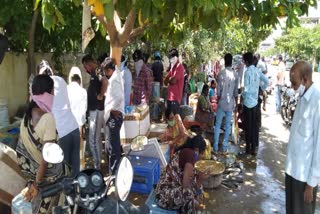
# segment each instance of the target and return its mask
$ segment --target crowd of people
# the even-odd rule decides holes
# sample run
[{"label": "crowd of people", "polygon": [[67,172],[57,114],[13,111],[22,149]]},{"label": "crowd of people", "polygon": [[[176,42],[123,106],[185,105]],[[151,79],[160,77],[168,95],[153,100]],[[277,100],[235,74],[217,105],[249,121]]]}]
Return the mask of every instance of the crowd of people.
[{"label": "crowd of people", "polygon": [[[64,175],[74,176],[85,167],[85,148],[83,127],[88,117],[89,132],[87,139],[92,156],[94,168],[101,169],[102,149],[106,151],[110,176],[115,174],[122,155],[120,139],[120,131],[125,115],[125,106],[131,105],[150,104],[152,81],[159,82],[160,88],[167,86],[167,93],[165,117],[168,127],[159,138],[160,142],[168,143],[170,148],[169,164],[162,174],[155,192],[158,205],[164,209],[179,210],[184,213],[193,212],[199,209],[202,193],[202,182],[209,174],[195,171],[195,162],[201,159],[207,147],[202,135],[190,136],[180,115],[180,105],[188,103],[188,96],[196,90],[192,73],[188,72],[187,65],[182,63],[177,49],[171,49],[168,53],[170,65],[165,75],[160,53],[155,51],[154,61],[149,67],[141,50],[134,51],[132,58],[134,62],[134,73],[128,67],[128,57],[122,56],[119,68],[113,59],[104,54],[96,60],[90,55],[85,55],[82,59],[83,68],[90,76],[88,90],[84,89],[80,68],[73,67],[70,72],[68,85],[62,77],[57,76],[47,60],[42,60],[37,69],[37,74],[30,87],[30,102],[20,127],[21,132],[17,149],[18,161],[22,171],[28,180],[28,185],[19,196],[23,195],[25,200],[32,202],[33,213],[47,213],[54,206],[62,202],[62,195],[57,195],[48,200],[43,200],[39,195],[39,186],[45,182],[52,182]],[[246,154],[256,156],[259,143],[259,127],[261,127],[261,109],[266,110],[267,67],[259,55],[246,52],[241,59],[234,63],[234,57],[229,53],[224,56],[224,68],[215,74],[211,80],[202,87],[195,114],[195,120],[202,128],[215,130],[212,141],[212,153],[216,155],[220,153],[227,154],[232,120],[241,119],[245,138]],[[286,169],[287,210],[298,209],[303,201],[310,201],[315,198],[316,186],[320,176],[316,169],[320,161],[318,155],[312,155],[314,149],[319,150],[320,146],[314,143],[319,137],[319,120],[317,112],[320,107],[319,91],[313,87],[309,63],[299,62],[291,68],[290,77],[293,88],[302,91],[305,98],[297,109],[293,122],[295,133],[291,132]],[[65,163],[61,164],[50,164],[43,159],[41,153],[43,145],[48,142],[57,142],[64,152]],[[225,127],[222,146],[219,151],[219,138],[224,117]],[[301,147],[300,140],[307,144],[302,153],[296,154]],[[105,148],[102,148],[101,129],[104,129]],[[279,72],[277,86],[283,85],[283,78]],[[297,170],[298,163],[303,163],[306,168]],[[302,108],[308,111],[308,115],[304,114]],[[314,205],[305,209],[314,209]],[[315,105],[316,110],[310,108]],[[304,194],[304,200],[300,198]]]}]

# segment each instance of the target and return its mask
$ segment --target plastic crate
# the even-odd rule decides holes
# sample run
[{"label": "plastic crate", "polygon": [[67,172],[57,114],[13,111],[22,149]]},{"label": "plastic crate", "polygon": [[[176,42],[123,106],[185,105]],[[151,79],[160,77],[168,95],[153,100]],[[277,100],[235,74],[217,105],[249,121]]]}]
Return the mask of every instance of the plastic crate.
[{"label": "plastic crate", "polygon": [[152,189],[154,184],[156,185],[159,180],[161,171],[160,168],[160,160],[157,158],[146,157],[138,156],[129,156],[129,158],[133,167],[134,173],[133,183],[132,184],[131,191],[143,194],[148,194],[150,193]]}]

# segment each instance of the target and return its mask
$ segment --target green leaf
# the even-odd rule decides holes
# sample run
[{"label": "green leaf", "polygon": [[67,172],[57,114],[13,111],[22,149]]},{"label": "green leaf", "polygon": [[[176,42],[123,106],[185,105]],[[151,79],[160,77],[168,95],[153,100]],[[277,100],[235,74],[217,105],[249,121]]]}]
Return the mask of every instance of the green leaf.
[{"label": "green leaf", "polygon": [[112,0],[101,0],[102,4],[108,4],[112,3]]},{"label": "green leaf", "polygon": [[104,4],[104,12],[107,19],[107,21],[109,21],[113,20],[114,12],[114,6],[112,2],[111,2],[107,4]]},{"label": "green leaf", "polygon": [[82,5],[82,0],[72,0],[72,1],[76,7],[78,7]]},{"label": "green leaf", "polygon": [[34,6],[34,10],[36,10],[37,9],[39,4],[41,0],[36,0]]},{"label": "green leaf", "polygon": [[55,14],[57,18],[57,22],[62,23],[60,24],[65,25],[65,22],[63,16],[60,11],[59,11],[57,7],[55,7]]},{"label": "green leaf", "polygon": [[163,7],[164,3],[162,0],[152,0],[154,6],[159,9]]},{"label": "green leaf", "polygon": [[44,14],[43,19],[43,27],[49,31],[49,33],[52,27],[53,27],[54,21],[54,16],[52,15]]}]

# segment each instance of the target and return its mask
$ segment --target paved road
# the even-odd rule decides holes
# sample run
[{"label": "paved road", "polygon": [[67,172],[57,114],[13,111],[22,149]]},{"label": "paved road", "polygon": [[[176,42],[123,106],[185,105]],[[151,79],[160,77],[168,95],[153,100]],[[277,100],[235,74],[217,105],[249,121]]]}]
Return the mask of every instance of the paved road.
[{"label": "paved road", "polygon": [[[223,187],[209,191],[210,197],[206,202],[206,210],[202,213],[285,213],[284,171],[287,146],[289,135],[289,129],[284,125],[280,115],[275,113],[275,97],[272,95],[268,97],[267,111],[262,113],[262,130],[260,133],[260,144],[257,156],[255,158],[250,157],[241,158],[244,164],[244,177],[245,181],[239,190],[227,190]],[[320,85],[320,75],[316,72],[314,77],[316,85]],[[316,213],[320,214],[320,193],[317,198],[318,204]],[[276,72],[274,66],[270,72],[273,76]]]}]

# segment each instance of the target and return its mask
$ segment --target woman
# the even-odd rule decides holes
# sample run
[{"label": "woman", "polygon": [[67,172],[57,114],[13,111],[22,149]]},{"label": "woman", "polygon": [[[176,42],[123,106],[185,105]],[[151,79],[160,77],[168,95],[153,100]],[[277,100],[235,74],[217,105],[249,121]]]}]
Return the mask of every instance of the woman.
[{"label": "woman", "polygon": [[165,115],[168,125],[166,130],[158,139],[162,142],[168,143],[170,147],[170,159],[172,158],[175,148],[182,145],[188,137],[188,133],[182,122],[181,118],[179,114],[174,115],[174,113],[172,109],[166,109]]},{"label": "woman", "polygon": [[18,162],[22,172],[28,181],[28,186],[21,193],[25,201],[30,201],[32,205],[32,213],[51,213],[52,206],[57,206],[59,202],[63,202],[63,198],[61,194],[48,198],[42,199],[39,193],[39,185],[45,183],[49,183],[64,175],[65,171],[62,164],[50,164],[45,161],[42,156],[42,149],[44,144],[48,142],[56,142],[57,136],[55,120],[51,112],[54,95],[53,97],[54,84],[52,79],[47,75],[39,75],[34,78],[31,88],[31,101],[26,111],[26,113],[20,127],[20,136],[16,151],[17,151]]},{"label": "woman", "polygon": [[214,115],[209,104],[210,103],[208,99],[209,86],[205,84],[203,87],[202,92],[198,100],[196,113],[195,116],[195,121],[199,122],[200,123],[202,128],[212,128],[213,125]]},{"label": "woman", "polygon": [[215,112],[216,112],[217,107],[217,103],[216,88],[217,87],[216,80],[214,79],[212,79],[210,83],[209,94],[209,99],[212,111]]},{"label": "woman", "polygon": [[105,74],[109,80],[106,96],[105,105],[105,114],[104,118],[106,122],[106,137],[107,135],[106,150],[108,151],[109,159],[109,174],[115,175],[119,163],[121,158],[121,153],[120,130],[123,122],[124,108],[124,87],[122,82],[122,78],[120,70],[116,69],[113,59],[107,57],[102,64],[103,70]]},{"label": "woman", "polygon": [[194,167],[196,161],[201,159],[206,148],[206,143],[201,135],[197,135],[192,138],[188,138],[185,144],[177,149],[172,159],[166,168],[165,173],[162,173],[158,184],[155,191],[155,196],[158,206],[170,210],[176,210],[180,213],[195,213],[199,207],[201,196],[202,198],[202,181],[207,175],[203,173],[198,173]]}]

